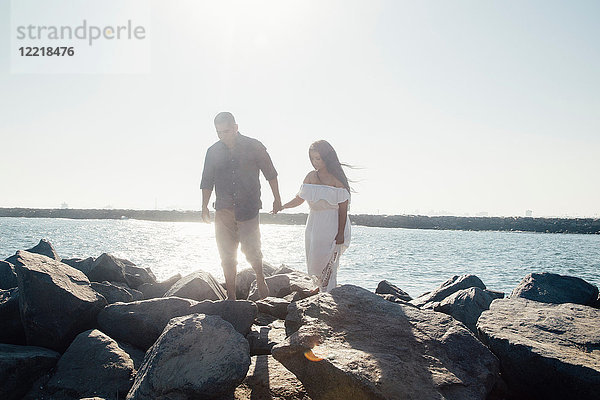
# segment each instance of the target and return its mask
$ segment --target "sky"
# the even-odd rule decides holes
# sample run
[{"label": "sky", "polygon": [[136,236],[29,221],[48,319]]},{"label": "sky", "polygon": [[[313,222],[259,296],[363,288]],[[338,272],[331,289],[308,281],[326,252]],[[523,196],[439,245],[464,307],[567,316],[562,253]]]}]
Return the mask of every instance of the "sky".
[{"label": "sky", "polygon": [[[11,68],[12,47],[11,1],[0,0],[0,207],[70,208],[201,209],[200,182],[205,151],[217,140],[212,118],[222,110],[235,114],[241,133],[259,139],[267,148],[278,171],[282,201],[293,199],[305,175],[312,169],[307,149],[314,140],[326,139],[334,146],[340,159],[356,168],[346,170],[354,189],[350,213],[389,214],[523,216],[528,209],[537,217],[600,217],[600,23],[600,1],[358,1],[354,0],[298,1],[150,1],[146,43],[151,53],[140,73],[20,73]],[[262,177],[263,211],[269,211],[273,196]],[[136,19],[136,12],[129,10],[113,18]],[[306,204],[289,212],[308,212]]]}]

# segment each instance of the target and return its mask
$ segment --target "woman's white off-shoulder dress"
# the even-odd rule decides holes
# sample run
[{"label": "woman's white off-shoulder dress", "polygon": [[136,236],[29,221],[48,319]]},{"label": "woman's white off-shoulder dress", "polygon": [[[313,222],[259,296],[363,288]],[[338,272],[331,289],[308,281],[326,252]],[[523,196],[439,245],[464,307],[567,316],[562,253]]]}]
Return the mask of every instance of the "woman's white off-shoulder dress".
[{"label": "woman's white off-shoulder dress", "polygon": [[350,194],[345,188],[338,188],[331,186],[319,184],[303,184],[297,195],[308,202],[310,209],[305,232],[305,245],[308,273],[317,276],[321,292],[328,292],[337,285],[337,272],[340,256],[350,244],[351,234],[351,226],[349,218],[347,217],[344,234],[344,243],[336,246],[336,237],[338,230],[338,216],[339,204],[351,199]]}]

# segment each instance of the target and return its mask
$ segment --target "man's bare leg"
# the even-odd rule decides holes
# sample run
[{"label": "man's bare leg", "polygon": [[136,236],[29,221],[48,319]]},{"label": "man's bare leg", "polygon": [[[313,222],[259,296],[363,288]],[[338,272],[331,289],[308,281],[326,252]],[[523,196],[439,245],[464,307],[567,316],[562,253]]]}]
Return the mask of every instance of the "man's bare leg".
[{"label": "man's bare leg", "polygon": [[264,277],[262,261],[259,263],[255,263],[252,267],[256,275],[256,279],[258,292],[261,299],[268,297],[270,293]]},{"label": "man's bare leg", "polygon": [[227,295],[227,300],[231,300],[236,301],[236,264],[233,265],[223,266],[223,270],[225,278],[226,287]]}]

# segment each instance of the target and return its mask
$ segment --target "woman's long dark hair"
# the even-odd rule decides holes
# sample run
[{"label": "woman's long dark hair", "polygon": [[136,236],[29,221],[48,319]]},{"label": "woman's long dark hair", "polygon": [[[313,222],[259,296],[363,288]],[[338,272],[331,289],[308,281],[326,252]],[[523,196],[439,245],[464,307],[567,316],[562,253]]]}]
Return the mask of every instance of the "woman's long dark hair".
[{"label": "woman's long dark hair", "polygon": [[327,170],[342,183],[349,193],[352,191],[349,185],[349,181],[342,167],[349,167],[349,166],[340,162],[336,152],[329,142],[322,139],[311,144],[309,148],[309,157],[312,150],[318,152],[321,158],[325,163]]}]

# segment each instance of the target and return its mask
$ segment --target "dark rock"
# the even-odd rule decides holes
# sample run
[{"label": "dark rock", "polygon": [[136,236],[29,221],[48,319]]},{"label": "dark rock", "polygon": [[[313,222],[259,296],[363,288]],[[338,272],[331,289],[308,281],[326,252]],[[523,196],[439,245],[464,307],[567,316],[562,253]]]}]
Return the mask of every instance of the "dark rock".
[{"label": "dark rock", "polygon": [[14,265],[8,262],[4,261],[0,261],[0,289],[4,290],[11,289],[17,287],[17,282],[16,273],[14,269]]},{"label": "dark rock", "polygon": [[120,341],[116,343],[123,351],[127,353],[133,362],[135,371],[137,372],[141,366],[145,356],[145,351],[141,350],[138,348],[126,342]]},{"label": "dark rock", "polygon": [[58,362],[55,372],[46,386],[46,391],[55,397],[72,397],[78,399],[82,397],[100,397],[110,399],[117,397],[124,398],[131,387],[133,380],[134,364],[128,354],[122,350],[114,340],[97,330],[89,330],[78,335]]},{"label": "dark rock", "polygon": [[134,302],[135,301],[139,301],[144,300],[144,295],[141,291],[134,289],[130,288],[126,283],[118,282],[109,282],[113,285],[116,286],[121,289],[124,290],[132,296]]},{"label": "dark rock", "polygon": [[399,303],[419,308],[407,301],[401,299],[392,294],[376,294],[381,297],[387,301],[389,301],[393,303]]},{"label": "dark rock", "polygon": [[107,306],[98,316],[98,322],[102,330],[114,339],[124,341],[144,350],[148,349],[158,338],[170,319],[194,313],[200,313],[220,316],[233,325],[243,336],[249,332],[257,313],[256,305],[248,301],[204,301],[199,303],[193,300],[175,297],[154,299],[128,303],[117,303]]},{"label": "dark rock", "polygon": [[346,285],[289,305],[286,327],[289,333],[297,330],[282,343],[273,348],[273,356],[298,377],[313,399],[443,399],[452,400],[485,399],[497,382],[499,366],[497,358],[460,323],[443,314],[400,304],[393,304],[366,290],[352,285]]},{"label": "dark rock", "polygon": [[284,299],[275,297],[267,297],[267,298],[257,301],[256,304],[258,308],[258,311],[264,313],[272,315],[280,319],[285,319],[287,312],[287,308],[290,302]]},{"label": "dark rock", "polygon": [[[266,282],[270,292],[270,296],[282,298],[293,292],[311,293],[318,287],[314,278],[304,273],[297,271],[293,271],[289,273],[274,275],[266,278]],[[254,281],[251,286],[249,300],[255,301],[259,300],[259,295],[257,290],[256,281]]]},{"label": "dark rock", "polygon": [[451,316],[457,320],[465,324],[473,333],[477,334],[476,324],[479,317],[483,311],[488,310],[492,301],[498,298],[504,298],[503,293],[494,292],[481,289],[477,287],[461,290],[449,296],[435,306],[434,311],[442,312]]},{"label": "dark rock", "polygon": [[18,281],[21,316],[28,344],[49,348],[60,352],[64,351],[78,334],[95,326],[96,317],[98,313],[107,303],[105,299],[91,288],[89,280],[83,273],[67,265],[49,258],[45,256],[19,251],[15,265]]},{"label": "dark rock", "polygon": [[33,384],[37,380],[55,366],[61,354],[44,348],[29,346],[21,346],[5,344],[0,344],[0,398],[4,400],[16,400],[22,398]]},{"label": "dark rock", "polygon": [[417,298],[409,302],[421,308],[432,309],[435,307],[435,303],[439,303],[447,297],[460,290],[467,289],[471,287],[478,287],[481,289],[486,289],[486,288],[482,281],[476,275],[464,275],[460,276],[454,276],[442,284],[433,291],[422,295]]},{"label": "dark rock", "polygon": [[[252,282],[256,280],[256,274],[252,268],[247,268],[238,272],[236,276],[236,299],[247,299],[249,295]],[[269,263],[263,261],[263,273],[265,277],[271,276],[276,269]]]},{"label": "dark rock", "polygon": [[209,273],[202,271],[197,271],[182,278],[178,281],[165,293],[164,297],[172,297],[174,296],[191,299],[198,301],[209,300],[222,300],[226,299],[226,293],[213,276]]},{"label": "dark rock", "polygon": [[[29,253],[31,253],[43,255],[57,261],[61,261],[61,258],[60,258],[50,242],[46,239],[41,239],[37,245],[32,248],[25,250]],[[18,254],[16,254],[5,260],[13,265],[17,263],[16,262]]]},{"label": "dark rock", "polygon": [[142,366],[136,376],[134,384],[127,397],[129,400],[170,398],[174,399],[205,398],[213,398],[232,394],[237,386],[244,380],[250,364],[249,349],[247,340],[227,322],[216,316],[194,314],[172,319],[151,349],[147,353]]},{"label": "dark rock", "polygon": [[156,284],[157,282],[156,278],[150,268],[145,268],[139,267],[126,260],[120,260],[125,264],[124,269],[125,279],[129,287],[134,289],[138,289],[141,285],[146,284]]},{"label": "dark rock", "polygon": [[26,341],[25,334],[21,318],[19,304],[19,292],[18,288],[13,288],[8,290],[0,290],[0,343],[19,345],[25,345]]},{"label": "dark rock", "polygon": [[576,399],[580,400],[597,399],[600,392],[600,310],[590,307],[569,303],[559,305],[544,303],[518,298],[494,300],[489,310],[482,313],[477,324],[480,338],[500,359],[502,374],[510,390],[520,399]]},{"label": "dark rock", "polygon": [[261,313],[259,312],[255,320],[255,324],[261,326],[267,326],[273,323],[274,322],[279,320],[278,318],[269,314]]},{"label": "dark rock", "polygon": [[311,400],[301,382],[289,371],[280,363],[272,357],[267,355],[261,355],[253,358],[247,375],[241,385],[236,388],[234,398],[236,400],[246,400],[250,399],[257,400]]},{"label": "dark rock", "polygon": [[147,300],[128,303],[117,303],[106,306],[98,315],[98,323],[102,331],[114,339],[127,342],[143,350],[147,350],[156,341],[171,318],[191,314],[191,307],[198,303],[193,300],[173,297]]},{"label": "dark rock", "polygon": [[194,313],[220,316],[224,320],[228,322],[239,332],[244,336],[249,333],[258,312],[256,304],[250,301],[245,300],[229,301],[212,301],[206,300],[192,306],[190,311]]},{"label": "dark rock", "polygon": [[164,281],[153,284],[147,283],[141,285],[136,289],[143,293],[144,299],[147,299],[163,297],[166,292],[178,281],[182,278],[181,274],[177,274]]},{"label": "dark rock", "polygon": [[133,297],[131,293],[123,288],[114,285],[106,281],[101,283],[95,282],[91,282],[91,286],[95,291],[99,293],[107,300],[108,304],[119,302],[129,302],[133,301]]},{"label": "dark rock", "polygon": [[89,257],[85,259],[78,258],[64,259],[60,261],[72,267],[81,271],[87,276],[92,269],[96,260],[94,257]]},{"label": "dark rock", "polygon": [[124,272],[125,266],[122,260],[108,253],[104,253],[96,259],[87,275],[90,281],[101,282],[106,281],[127,283]]},{"label": "dark rock", "polygon": [[283,342],[286,337],[284,322],[280,320],[277,320],[267,326],[254,325],[251,330],[251,331],[246,337],[249,343],[251,356],[260,355],[270,355],[273,347],[278,344]]},{"label": "dark rock", "polygon": [[412,300],[412,298],[410,295],[391,283],[386,280],[382,280],[378,285],[375,293],[380,294],[390,294],[395,296],[395,297],[408,302]]},{"label": "dark rock", "polygon": [[593,306],[598,298],[599,294],[598,288],[582,279],[576,277],[559,275],[552,273],[531,273],[525,277],[513,291],[510,298],[519,297],[540,302],[557,304],[568,303],[587,305]]}]

